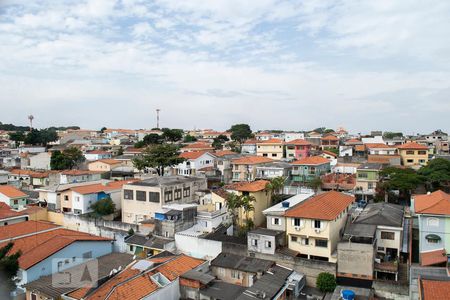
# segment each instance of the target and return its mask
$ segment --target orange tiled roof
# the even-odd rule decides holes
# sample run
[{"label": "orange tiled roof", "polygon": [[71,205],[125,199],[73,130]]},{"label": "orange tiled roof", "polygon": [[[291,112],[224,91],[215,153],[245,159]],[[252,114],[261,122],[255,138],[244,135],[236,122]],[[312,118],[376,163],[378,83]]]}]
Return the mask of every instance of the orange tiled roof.
[{"label": "orange tiled roof", "polygon": [[218,157],[220,157],[228,155],[232,155],[237,154],[237,153],[230,150],[218,150],[220,151],[215,151],[214,154],[215,155]]},{"label": "orange tiled roof", "polygon": [[307,146],[312,144],[311,143],[303,139],[294,139],[296,140],[292,140],[288,142],[285,142],[286,145],[303,145]]},{"label": "orange tiled roof", "polygon": [[310,157],[306,157],[296,161],[292,162],[292,164],[297,165],[319,165],[331,162],[329,160],[321,156],[312,156]]},{"label": "orange tiled roof", "polygon": [[3,202],[0,202],[0,220],[3,219],[25,215],[27,215],[27,214],[23,212],[19,212],[12,210],[10,206]]},{"label": "orange tiled roof", "polygon": [[4,195],[9,198],[20,198],[27,197],[27,194],[12,186],[8,185],[0,185],[0,193]]},{"label": "orange tiled roof", "polygon": [[365,144],[366,148],[371,149],[385,149],[394,148],[394,147],[381,143],[367,143]]},{"label": "orange tiled roof", "polygon": [[290,217],[311,219],[328,220],[333,220],[342,212],[353,202],[356,201],[354,197],[335,191],[330,191],[315,196],[304,201],[299,204],[286,212],[284,216]]},{"label": "orange tiled roof", "polygon": [[250,139],[246,140],[243,144],[252,145],[258,143],[259,141],[255,139]]},{"label": "orange tiled roof", "polygon": [[121,161],[114,159],[99,159],[101,160],[97,160],[93,162],[90,163],[100,162],[110,165],[120,164],[121,162]]},{"label": "orange tiled roof", "polygon": [[438,250],[426,252],[422,252],[420,255],[421,261],[421,265],[424,266],[429,266],[443,263],[447,262],[447,255],[445,249],[440,249]]},{"label": "orange tiled roof", "polygon": [[187,145],[181,149],[213,149],[213,148],[210,144],[204,143],[202,143],[198,142],[200,143],[195,143]]},{"label": "orange tiled roof", "polygon": [[242,164],[246,165],[259,164],[271,162],[273,162],[273,160],[269,158],[260,156],[245,156],[240,158],[234,159],[233,158],[232,163],[237,165]]},{"label": "orange tiled roof", "polygon": [[339,140],[336,136],[332,135],[328,135],[324,137],[322,137],[322,140],[335,141]]},{"label": "orange tiled roof", "polygon": [[13,169],[9,172],[12,174],[21,175],[25,175],[36,178],[43,178],[48,177],[49,173],[50,172],[38,172],[30,170],[17,169]]},{"label": "orange tiled roof", "polygon": [[362,143],[361,140],[357,139],[350,139],[344,142],[348,143]]},{"label": "orange tiled roof", "polygon": [[428,150],[428,147],[424,145],[419,144],[415,142],[410,142],[402,145],[397,146],[396,148],[404,150],[412,149],[413,150]]},{"label": "orange tiled roof", "polygon": [[450,195],[440,190],[439,190],[430,194],[420,195],[414,195],[414,208],[416,213],[432,214],[443,215],[450,215]]},{"label": "orange tiled roof", "polygon": [[363,145],[355,145],[355,151],[365,151],[365,146]]},{"label": "orange tiled roof", "polygon": [[0,240],[10,239],[11,238],[45,230],[54,229],[60,226],[47,222],[39,221],[28,221],[26,222],[22,222],[0,227]]},{"label": "orange tiled roof", "polygon": [[420,299],[425,300],[444,299],[448,299],[450,292],[450,280],[437,280],[421,279],[420,277],[419,287]]},{"label": "orange tiled roof", "polygon": [[258,181],[248,182],[240,182],[231,184],[224,187],[226,189],[239,191],[254,192],[265,190],[269,181],[265,180],[256,180]]},{"label": "orange tiled roof", "polygon": [[190,152],[184,152],[179,155],[179,157],[184,158],[189,160],[190,159],[196,159],[203,155],[204,154],[209,152],[207,151],[194,151]]},{"label": "orange tiled roof", "polygon": [[133,181],[137,181],[136,179],[133,179],[129,180],[114,181],[104,184],[99,183],[101,184],[84,185],[73,187],[72,186],[71,190],[80,194],[90,194],[95,193],[104,192],[121,189],[124,184],[127,184]]},{"label": "orange tiled roof", "polygon": [[257,144],[283,144],[283,140],[275,138],[270,139],[261,141],[258,141]]},{"label": "orange tiled roof", "polygon": [[336,157],[338,156],[336,153],[326,150],[321,151],[325,154],[327,154],[331,156]]}]

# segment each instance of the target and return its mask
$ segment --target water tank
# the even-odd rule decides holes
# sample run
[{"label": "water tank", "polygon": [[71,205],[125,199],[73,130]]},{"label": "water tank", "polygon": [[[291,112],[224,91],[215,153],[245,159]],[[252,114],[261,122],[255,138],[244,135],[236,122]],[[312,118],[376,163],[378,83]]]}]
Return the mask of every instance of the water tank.
[{"label": "water tank", "polygon": [[345,300],[354,300],[355,298],[355,293],[351,290],[343,290],[341,293],[341,297]]},{"label": "water tank", "polygon": [[289,208],[289,202],[287,201],[283,201],[282,203],[282,207],[287,208]]}]

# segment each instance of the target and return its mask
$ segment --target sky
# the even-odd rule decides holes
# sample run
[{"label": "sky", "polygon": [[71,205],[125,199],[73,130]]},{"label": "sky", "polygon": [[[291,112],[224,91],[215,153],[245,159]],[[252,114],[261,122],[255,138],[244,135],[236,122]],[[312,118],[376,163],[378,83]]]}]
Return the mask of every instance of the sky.
[{"label": "sky", "polygon": [[450,1],[380,0],[356,1],[204,0],[73,0],[0,0],[0,121],[4,123],[27,124],[27,116],[33,113],[35,127],[78,125],[83,128],[98,129],[104,126],[111,128],[151,128],[156,126],[156,108],[160,109],[161,127],[192,129],[199,128],[227,129],[234,123],[248,123],[254,129],[308,130],[323,126],[336,129],[341,126],[354,133],[376,130],[401,131],[408,134],[427,133],[437,129],[450,130]]}]

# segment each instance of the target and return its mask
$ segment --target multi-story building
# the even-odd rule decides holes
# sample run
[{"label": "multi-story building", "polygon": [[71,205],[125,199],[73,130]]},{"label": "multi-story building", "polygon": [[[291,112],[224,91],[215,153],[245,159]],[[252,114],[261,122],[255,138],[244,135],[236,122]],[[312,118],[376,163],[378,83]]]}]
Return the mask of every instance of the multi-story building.
[{"label": "multi-story building", "polygon": [[141,181],[123,185],[122,206],[122,221],[126,223],[136,224],[142,221],[155,217],[155,212],[161,209],[163,205],[177,203],[194,203],[197,199],[194,192],[207,189],[207,178],[190,176],[165,176],[163,177],[155,177]]},{"label": "multi-story building", "polygon": [[334,191],[330,191],[314,196],[303,201],[285,213],[287,224],[287,228],[286,232],[289,249],[298,252],[301,257],[312,259],[323,260],[333,262],[337,262],[337,254],[336,250],[340,237],[341,232],[345,225],[347,218],[347,213],[356,199],[352,196]]},{"label": "multi-story building", "polygon": [[379,174],[382,168],[382,164],[372,163],[364,163],[357,168],[356,179],[355,194],[360,195],[364,200],[368,196],[374,197],[375,193],[376,187],[379,180]]},{"label": "multi-story building", "polygon": [[284,156],[284,151],[283,140],[279,139],[272,138],[272,139],[261,141],[256,144],[257,148],[256,150],[257,156],[267,157],[275,160],[279,160],[283,158]]},{"label": "multi-story building", "polygon": [[216,156],[209,152],[203,151],[194,151],[192,152],[184,152],[180,154],[180,157],[186,159],[181,163],[176,166],[178,176],[179,175],[186,175],[184,176],[195,175],[200,170],[206,168],[214,168]]},{"label": "multi-story building", "polygon": [[257,147],[256,145],[258,141],[255,139],[248,139],[250,140],[246,140],[241,146],[241,153],[246,154],[256,154]]},{"label": "multi-story building", "polygon": [[310,157],[306,157],[291,163],[293,167],[291,173],[292,180],[295,182],[303,182],[303,183],[312,181],[313,179],[325,174],[331,171],[331,166],[329,160],[323,157],[319,156],[312,156]]},{"label": "multi-story building", "polygon": [[292,167],[289,163],[283,162],[270,162],[272,163],[267,163],[260,165],[256,167],[257,171],[257,173],[256,177],[260,179],[270,179],[268,180],[278,177],[282,177],[287,178],[290,176],[290,172],[292,168]]},{"label": "multi-story building", "polygon": [[321,149],[323,150],[329,148],[338,149],[339,147],[339,138],[333,135],[328,135],[326,136],[321,138]]},{"label": "multi-story building", "polygon": [[427,164],[428,160],[428,147],[414,142],[409,142],[411,143],[406,143],[397,147],[401,160],[402,165],[411,167],[415,168],[419,168]]},{"label": "multi-story building", "polygon": [[286,149],[286,158],[291,159],[297,160],[301,159],[310,155],[311,145],[311,143],[305,140],[301,139],[297,139],[286,142],[285,141]]},{"label": "multi-story building", "polygon": [[232,167],[232,181],[251,181],[255,180],[257,173],[256,167],[266,163],[275,162],[271,159],[266,157],[256,156],[245,156],[243,157],[234,159],[231,161]]}]

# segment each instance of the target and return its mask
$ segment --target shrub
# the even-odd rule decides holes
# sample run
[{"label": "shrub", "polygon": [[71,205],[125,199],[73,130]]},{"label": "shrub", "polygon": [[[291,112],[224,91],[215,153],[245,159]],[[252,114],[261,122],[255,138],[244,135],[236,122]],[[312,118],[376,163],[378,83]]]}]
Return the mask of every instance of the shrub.
[{"label": "shrub", "polygon": [[334,275],[330,273],[326,272],[323,272],[319,274],[317,278],[316,283],[317,288],[323,292],[333,292],[336,286],[336,280]]}]

